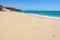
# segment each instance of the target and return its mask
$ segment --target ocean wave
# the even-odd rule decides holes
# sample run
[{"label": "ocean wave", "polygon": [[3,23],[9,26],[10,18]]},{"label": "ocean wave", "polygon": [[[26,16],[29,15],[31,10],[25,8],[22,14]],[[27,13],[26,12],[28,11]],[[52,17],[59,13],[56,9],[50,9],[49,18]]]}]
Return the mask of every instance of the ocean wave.
[{"label": "ocean wave", "polygon": [[60,17],[58,17],[46,15],[35,14],[31,13],[26,13],[22,12],[22,14],[25,14],[34,16],[41,17],[45,18],[56,19],[60,20]]}]

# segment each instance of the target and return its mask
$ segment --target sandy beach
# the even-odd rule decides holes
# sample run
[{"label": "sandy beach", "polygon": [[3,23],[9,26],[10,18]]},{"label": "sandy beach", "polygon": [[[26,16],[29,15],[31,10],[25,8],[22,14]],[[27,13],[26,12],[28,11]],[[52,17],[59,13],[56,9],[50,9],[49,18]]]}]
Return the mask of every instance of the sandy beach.
[{"label": "sandy beach", "polygon": [[0,40],[60,40],[60,20],[51,19],[39,17],[29,15],[25,14],[17,13],[19,12],[5,11],[0,11]]}]

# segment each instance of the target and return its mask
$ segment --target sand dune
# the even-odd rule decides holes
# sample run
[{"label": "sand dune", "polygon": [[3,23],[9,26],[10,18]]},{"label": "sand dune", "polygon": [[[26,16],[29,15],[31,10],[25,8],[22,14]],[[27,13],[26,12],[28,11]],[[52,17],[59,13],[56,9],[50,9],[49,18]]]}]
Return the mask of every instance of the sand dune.
[{"label": "sand dune", "polygon": [[51,19],[38,17],[25,14],[21,14],[17,12],[5,11],[1,11],[0,14],[0,40],[60,40],[60,21],[58,20]]}]

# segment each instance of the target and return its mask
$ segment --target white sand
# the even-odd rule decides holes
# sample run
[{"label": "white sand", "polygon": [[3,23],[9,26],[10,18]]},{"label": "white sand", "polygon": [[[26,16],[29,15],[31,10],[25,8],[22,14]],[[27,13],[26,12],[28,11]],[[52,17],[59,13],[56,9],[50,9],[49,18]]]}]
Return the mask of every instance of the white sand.
[{"label": "white sand", "polygon": [[23,14],[21,14],[14,12],[9,11],[11,12],[7,11],[4,12],[5,11],[3,11],[1,12],[0,13],[0,40],[60,40],[60,21],[52,19],[42,18],[41,18],[34,16],[27,15]]}]

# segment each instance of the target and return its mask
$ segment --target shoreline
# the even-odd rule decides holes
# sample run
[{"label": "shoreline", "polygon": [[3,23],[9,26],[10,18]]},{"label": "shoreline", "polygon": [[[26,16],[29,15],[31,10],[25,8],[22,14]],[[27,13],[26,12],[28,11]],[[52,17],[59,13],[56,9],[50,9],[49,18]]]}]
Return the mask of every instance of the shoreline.
[{"label": "shoreline", "polygon": [[40,17],[50,19],[60,20],[60,17],[54,16],[42,15],[34,14],[30,13],[18,12],[16,13],[24,14],[32,16]]}]

